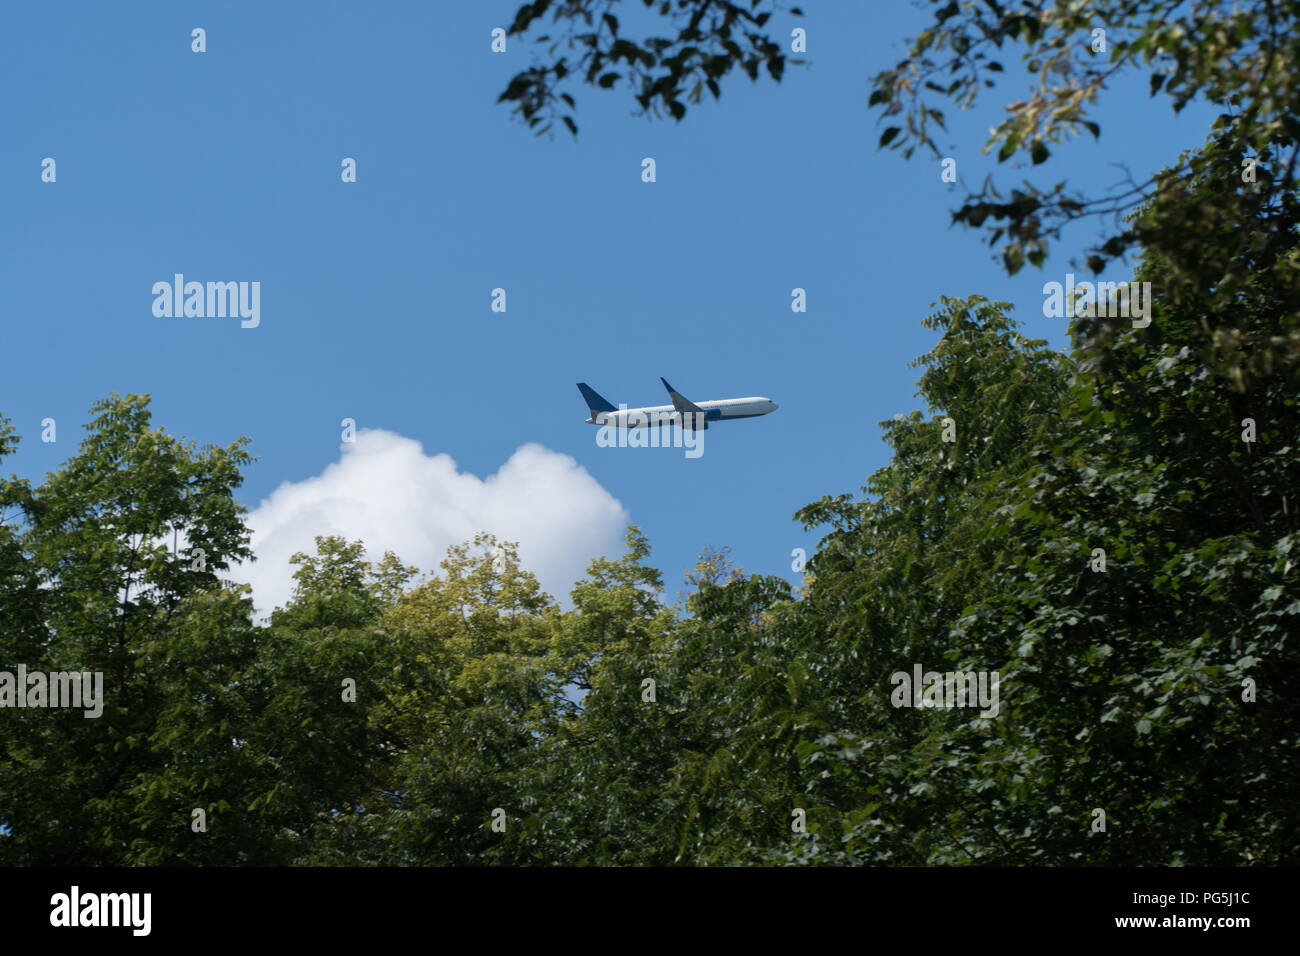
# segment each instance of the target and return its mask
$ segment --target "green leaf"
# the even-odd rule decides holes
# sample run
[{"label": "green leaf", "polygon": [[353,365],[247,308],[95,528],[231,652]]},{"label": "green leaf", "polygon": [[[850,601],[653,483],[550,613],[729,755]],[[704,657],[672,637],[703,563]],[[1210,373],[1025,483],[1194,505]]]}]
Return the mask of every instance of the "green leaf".
[{"label": "green leaf", "polygon": [[998,162],[1004,161],[1012,155],[1015,151],[1019,142],[1021,134],[1019,128],[1012,130],[1007,136],[997,155]]}]

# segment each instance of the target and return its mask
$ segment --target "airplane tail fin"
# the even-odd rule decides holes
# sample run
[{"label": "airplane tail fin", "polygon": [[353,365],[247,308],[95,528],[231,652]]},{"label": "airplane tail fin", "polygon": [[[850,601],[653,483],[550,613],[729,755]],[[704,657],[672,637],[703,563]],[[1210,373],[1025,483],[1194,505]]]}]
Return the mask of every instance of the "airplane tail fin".
[{"label": "airplane tail fin", "polygon": [[577,386],[586,402],[593,420],[597,413],[617,411],[616,407],[600,395],[593,389],[585,383],[578,383]]}]

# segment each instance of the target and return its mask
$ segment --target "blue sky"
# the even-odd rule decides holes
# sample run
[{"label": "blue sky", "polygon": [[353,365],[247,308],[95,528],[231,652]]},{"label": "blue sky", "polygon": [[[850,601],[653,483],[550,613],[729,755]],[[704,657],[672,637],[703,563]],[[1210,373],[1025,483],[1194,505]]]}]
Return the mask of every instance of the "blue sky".
[{"label": "blue sky", "polygon": [[[444,493],[452,472],[488,478],[529,442],[577,461],[603,493],[548,460],[564,494],[528,482],[535,458],[517,459],[516,483],[497,482],[498,496],[534,495],[507,508],[481,489],[453,508],[469,524],[504,514],[502,533],[525,526],[524,557],[559,539],[578,551],[608,539],[623,515],[646,531],[671,593],[704,546],[728,546],[742,568],[791,577],[791,549],[817,544],[790,519],[796,509],[827,494],[855,492],[887,458],[876,422],[917,406],[911,361],[936,339],[918,324],[939,294],[1011,300],[1028,333],[1065,347],[1065,321],[1042,317],[1042,283],[1062,279],[1096,225],[1069,231],[1044,269],[1007,278],[978,233],[947,226],[959,196],[940,181],[937,161],[876,151],[877,114],[866,109],[870,75],[896,61],[929,17],[907,2],[805,2],[805,18],[774,17],[768,28],[780,38],[798,24],[808,31],[808,66],[789,68],[782,85],[728,76],[721,100],[692,107],[683,123],[632,116],[630,95],[575,87],[581,136],[533,136],[495,97],[534,54],[513,37],[503,55],[490,52],[490,30],[510,23],[518,0],[505,2],[20,4],[7,11],[0,65],[6,96],[0,164],[0,279],[7,294],[0,407],[25,440],[3,467],[35,480],[73,453],[90,405],[111,391],[151,393],[156,424],[205,444],[250,435],[255,456],[240,498],[253,510],[283,483],[307,483],[340,460],[340,420],[398,435],[454,460],[455,469],[424,468],[407,485],[413,507]],[[1119,180],[1121,162],[1140,178],[1202,141],[1209,112],[1195,106],[1174,118],[1167,99],[1148,100],[1141,76],[1119,85],[1095,110],[1103,136],[1057,148],[1034,180],[1101,187]],[[587,381],[616,404],[663,404],[660,375],[693,400],[762,394],[781,404],[773,416],[710,428],[698,460],[677,449],[599,449],[574,382]],[[197,281],[260,281],[262,323],[154,317],[151,286],[179,272]],[[948,142],[963,180],[977,184],[996,164],[978,152],[1005,104],[1024,95],[1024,84],[1009,79],[967,115],[950,115]],[[293,532],[330,524],[332,501],[299,509]],[[340,182],[341,158],[357,159],[357,183]],[[40,182],[42,158],[57,160],[57,183]],[[791,313],[792,288],[807,290],[808,312]],[[38,440],[44,417],[59,423],[56,443]],[[394,488],[353,486],[351,494],[399,497]],[[192,28],[206,29],[207,53],[191,53]],[[641,159],[656,159],[657,183],[641,182]],[[507,290],[507,312],[489,310],[495,287]],[[1023,172],[1002,166],[998,183],[1014,183]]]}]

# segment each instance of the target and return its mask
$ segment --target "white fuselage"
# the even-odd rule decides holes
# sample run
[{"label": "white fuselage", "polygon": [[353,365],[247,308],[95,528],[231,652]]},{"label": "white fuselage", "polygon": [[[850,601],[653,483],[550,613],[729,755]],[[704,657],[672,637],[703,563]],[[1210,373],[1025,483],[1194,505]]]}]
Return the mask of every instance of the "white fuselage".
[{"label": "white fuselage", "polygon": [[[615,427],[651,427],[662,424],[680,424],[680,416],[672,404],[628,409],[621,407],[616,411],[594,413],[587,423]],[[695,403],[705,414],[705,422],[712,422],[755,417],[771,413],[780,406],[766,397],[748,397],[722,400],[704,401]]]}]

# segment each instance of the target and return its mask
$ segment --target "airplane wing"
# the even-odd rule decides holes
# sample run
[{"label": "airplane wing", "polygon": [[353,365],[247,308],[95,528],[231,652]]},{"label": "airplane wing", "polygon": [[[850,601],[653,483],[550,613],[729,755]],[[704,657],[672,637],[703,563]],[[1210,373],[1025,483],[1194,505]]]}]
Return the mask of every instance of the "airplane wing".
[{"label": "airplane wing", "polygon": [[661,380],[669,394],[675,410],[681,418],[681,427],[708,429],[707,413],[675,390],[662,376]]},{"label": "airplane wing", "polygon": [[671,398],[675,410],[682,415],[691,414],[705,415],[704,410],[700,408],[673,389],[671,385],[665,379],[661,377],[661,381],[667,390]]}]

